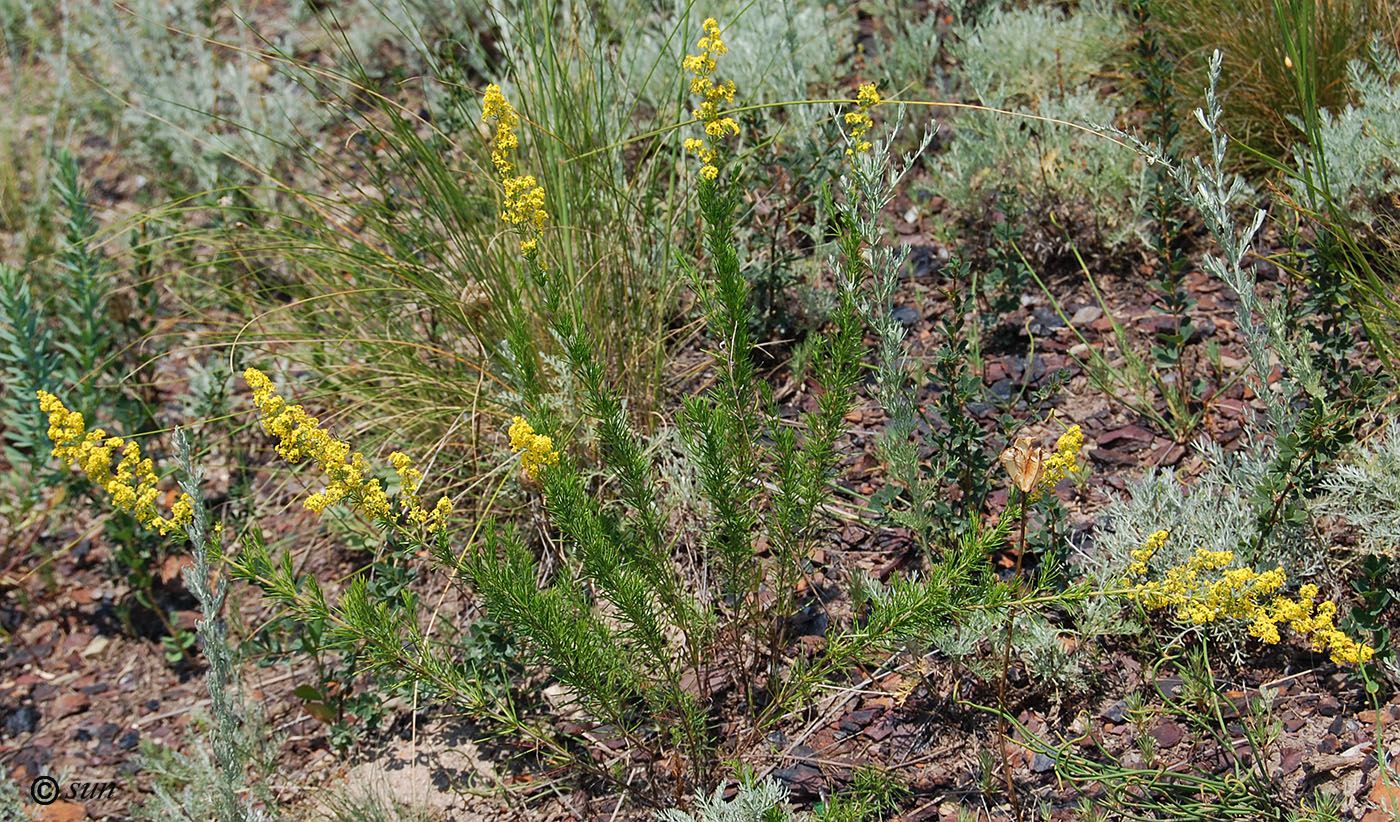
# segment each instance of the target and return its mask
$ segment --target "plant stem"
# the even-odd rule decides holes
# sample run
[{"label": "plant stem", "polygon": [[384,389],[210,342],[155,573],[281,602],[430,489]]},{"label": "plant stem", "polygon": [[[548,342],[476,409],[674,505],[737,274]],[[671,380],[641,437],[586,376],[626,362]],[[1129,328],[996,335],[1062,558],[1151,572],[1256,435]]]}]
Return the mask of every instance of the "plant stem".
[{"label": "plant stem", "polygon": [[[999,746],[1005,785],[1014,816],[1018,821],[1023,817],[1016,793],[1007,743],[1006,702],[1006,686],[1011,657],[1015,610],[1014,599],[1007,611],[1007,622],[1004,640],[1002,663],[997,689],[997,696],[999,712]],[[1027,495],[1023,492],[1019,500],[1017,554],[1011,582],[1012,587],[1019,593],[1019,583],[1025,547],[1027,511],[1026,507]]]}]

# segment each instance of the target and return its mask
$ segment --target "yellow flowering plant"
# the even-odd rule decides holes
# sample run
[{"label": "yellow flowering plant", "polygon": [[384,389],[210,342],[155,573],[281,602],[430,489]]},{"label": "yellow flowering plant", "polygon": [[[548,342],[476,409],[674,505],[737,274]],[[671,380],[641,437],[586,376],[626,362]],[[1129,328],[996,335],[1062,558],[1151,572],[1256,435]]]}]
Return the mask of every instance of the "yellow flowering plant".
[{"label": "yellow flowering plant", "polygon": [[857,97],[857,109],[846,114],[844,119],[849,129],[850,146],[845,150],[847,155],[869,153],[874,144],[867,137],[874,123],[870,113],[873,108],[881,103],[881,97],[875,83],[864,83],[859,86]]},{"label": "yellow flowering plant", "polygon": [[548,436],[535,433],[533,428],[523,417],[516,415],[513,419],[508,434],[511,449],[521,455],[522,470],[529,479],[538,479],[540,471],[544,467],[558,464],[559,454],[554,450],[552,439]]},{"label": "yellow flowering plant", "polygon": [[[933,406],[918,406],[931,382],[919,376],[902,409],[892,400],[915,358],[889,305],[907,258],[880,241],[900,173],[890,165],[890,142],[874,138],[878,86],[863,82],[845,119],[847,163],[832,149],[827,166],[841,169],[838,191],[823,198],[835,285],[830,311],[811,335],[806,380],[820,389],[783,408],[753,355],[760,345],[735,223],[746,193],[719,181],[727,141],[741,132],[732,114],[736,85],[718,79],[719,60],[729,51],[717,21],[711,17],[684,68],[703,133],[683,144],[698,160],[703,260],[680,262],[691,278],[708,337],[707,387],[680,404],[676,453],[689,463],[681,476],[695,497],[668,509],[669,482],[653,460],[672,443],[640,432],[603,364],[598,330],[579,309],[579,293],[592,284],[551,270],[544,245],[552,200],[520,154],[522,118],[497,84],[483,90],[480,125],[488,135],[499,219],[484,234],[508,237],[510,287],[492,293],[508,296],[501,393],[485,397],[510,420],[486,435],[502,456],[499,488],[524,478],[513,499],[519,528],[483,515],[460,546],[447,535],[452,502],[423,503],[424,469],[398,450],[377,465],[287,396],[258,368],[243,372],[261,425],[280,457],[320,483],[302,501],[317,514],[338,505],[390,530],[396,561],[426,558],[447,575],[437,605],[455,583],[515,651],[499,691],[485,685],[452,639],[434,638],[439,613],[418,610],[419,586],[375,587],[378,570],[327,591],[287,560],[275,564],[254,527],[227,562],[232,577],[253,583],[296,618],[325,625],[332,643],[354,644],[354,665],[385,670],[522,738],[543,762],[585,771],[598,783],[654,801],[661,791],[713,783],[719,762],[752,754],[785,718],[811,712],[811,693],[836,674],[873,663],[894,668],[899,649],[917,644],[944,649],[951,631],[972,635],[966,654],[1001,651],[998,710],[1009,713],[1007,672],[1017,657],[1031,678],[1081,673],[1059,643],[1088,600],[1114,606],[1122,596],[1193,626],[1237,625],[1268,644],[1290,629],[1339,662],[1364,663],[1375,653],[1336,628],[1337,608],[1306,585],[1289,598],[1282,568],[1256,573],[1229,551],[1203,551],[1152,576],[1169,534],[1158,530],[1132,553],[1128,582],[1108,590],[1056,577],[1058,482],[1083,473],[1084,431],[1071,424],[1050,447],[1031,437],[1018,437],[1000,456],[1012,485],[999,518],[984,489],[996,482],[995,432],[966,400],[985,388],[946,324]],[[836,613],[815,644],[799,641],[798,616],[824,606],[816,558],[841,510],[834,504],[861,412],[867,325],[879,335],[878,374],[891,518],[920,533],[919,569],[853,580],[853,614]],[[162,534],[192,523],[191,542],[205,514],[196,489],[162,511],[154,468],[133,443],[93,430],[53,396],[40,393],[56,454],[77,467],[139,524]],[[893,691],[901,708],[933,671],[925,656]],[[621,780],[614,752],[597,758],[600,729],[608,745],[642,766]],[[565,699],[512,701],[511,688],[535,690],[545,682]],[[923,484],[894,478],[899,447],[911,478],[932,463]],[[1021,559],[1039,554],[1039,573],[1022,578]],[[997,565],[1007,548],[1017,549],[1010,579]],[[946,439],[917,431],[916,412],[927,430],[946,426]],[[1005,751],[1007,793],[1015,804],[1015,783]],[[944,512],[896,518],[929,503]]]},{"label": "yellow flowering plant", "polygon": [[[78,468],[93,488],[106,495],[115,509],[128,515],[147,532],[182,541],[195,513],[193,499],[182,491],[165,512],[161,503],[160,479],[150,458],[144,456],[139,443],[119,436],[108,436],[102,427],[89,430],[82,412],[68,409],[58,397],[41,389],[37,394],[40,410],[48,416],[47,436],[52,445],[52,455],[67,465]],[[171,619],[157,592],[157,580],[164,553],[142,544],[138,533],[114,540],[111,550],[112,559],[130,586],[137,601],[156,614],[167,633],[162,639],[168,661],[193,663],[190,654],[194,639],[193,633],[180,629]],[[118,612],[130,628],[131,617],[127,606],[122,605]]]},{"label": "yellow flowering plant", "polygon": [[1285,626],[1307,640],[1313,649],[1325,652],[1338,664],[1363,664],[1374,658],[1374,649],[1349,637],[1335,626],[1336,606],[1329,600],[1317,605],[1318,586],[1309,583],[1299,587],[1296,599],[1279,594],[1288,581],[1282,566],[1261,572],[1245,567],[1232,567],[1236,558],[1234,552],[1197,549],[1185,563],[1164,569],[1156,579],[1148,579],[1149,563],[1167,542],[1168,531],[1160,530],[1151,534],[1141,548],[1132,552],[1126,595],[1150,610],[1170,610],[1177,621],[1195,626],[1229,622],[1247,627],[1248,634],[1269,645],[1281,642],[1280,626]]},{"label": "yellow flowering plant", "polygon": [[503,221],[521,232],[520,246],[523,254],[533,257],[537,253],[539,240],[549,216],[545,208],[545,191],[533,175],[519,174],[511,154],[520,146],[517,132],[520,122],[519,115],[506,99],[499,86],[490,84],[484,94],[482,117],[483,123],[495,123],[490,155],[504,189],[504,204],[500,216]]},{"label": "yellow flowering plant", "polygon": [[[159,481],[151,459],[143,457],[139,443],[116,436],[109,437],[101,427],[88,430],[83,413],[70,410],[53,394],[41,390],[37,394],[41,411],[48,414],[49,425],[47,435],[53,446],[52,456],[83,471],[91,484],[108,495],[114,507],[130,515],[143,527],[164,536],[172,534],[179,535],[192,516],[192,506],[188,495],[181,493],[165,516],[159,505]],[[113,460],[118,454],[119,458],[114,467]]]}]

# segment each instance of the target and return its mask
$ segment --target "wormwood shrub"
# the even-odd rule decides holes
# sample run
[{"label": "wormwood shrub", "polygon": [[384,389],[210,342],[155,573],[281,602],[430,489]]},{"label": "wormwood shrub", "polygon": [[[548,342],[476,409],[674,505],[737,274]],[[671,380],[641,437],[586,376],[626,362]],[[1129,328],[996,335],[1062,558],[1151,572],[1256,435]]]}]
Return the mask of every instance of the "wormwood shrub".
[{"label": "wormwood shrub", "polygon": [[[1312,512],[1324,496],[1324,477],[1352,441],[1367,409],[1368,393],[1360,383],[1333,380],[1291,317],[1286,294],[1266,301],[1258,295],[1253,270],[1242,263],[1266,214],[1257,209],[1247,224],[1239,225],[1232,215],[1245,183],[1224,170],[1229,139],[1222,126],[1223,108],[1215,87],[1223,65],[1218,51],[1210,60],[1205,107],[1195,113],[1212,147],[1208,159],[1173,165],[1158,146],[1138,143],[1145,154],[1168,169],[1175,184],[1203,218],[1224,256],[1207,256],[1206,269],[1229,285],[1239,298],[1236,320],[1249,354],[1248,380],[1266,407],[1251,418],[1245,448],[1228,459],[1213,442],[1200,447],[1208,468],[1189,490],[1168,476],[1150,475],[1104,513],[1098,555],[1087,560],[1103,578],[1114,578],[1126,567],[1133,576],[1145,575],[1154,559],[1175,569],[1187,569],[1184,577],[1165,570],[1166,585],[1191,586],[1197,574],[1208,565],[1221,572],[1242,603],[1249,599],[1244,590],[1258,581],[1259,568],[1278,577],[1264,586],[1272,593],[1284,586],[1284,579],[1311,576],[1327,570],[1330,538]],[[1335,607],[1326,603],[1317,611],[1322,623],[1311,623],[1316,584],[1299,588],[1305,614],[1293,623],[1300,633],[1312,635],[1315,648],[1329,650],[1335,661],[1366,662],[1373,649],[1330,642]],[[1176,612],[1188,635],[1224,619],[1248,621],[1256,616],[1254,609],[1217,608],[1200,611],[1187,608]],[[1257,620],[1249,633],[1266,641],[1277,641],[1277,633]],[[1275,360],[1284,363],[1283,378],[1271,389],[1267,381]],[[1239,653],[1232,631],[1214,637]],[[1276,598],[1274,615],[1291,610]],[[1163,544],[1178,546],[1158,557]]]},{"label": "wormwood shrub", "polygon": [[[1139,229],[1136,205],[1144,188],[1143,165],[1110,143],[1062,125],[1016,118],[993,112],[969,112],[954,121],[955,130],[945,150],[933,159],[939,193],[976,214],[993,193],[1004,190],[1060,214],[1084,203],[1093,229],[1111,246],[1134,239]],[[1110,3],[1085,2],[1068,12],[1048,5],[994,10],[979,19],[949,50],[961,61],[957,76],[961,88],[984,106],[1074,123],[1113,123],[1125,113],[1116,102],[1100,93],[1093,78],[1121,52],[1127,37],[1124,16]]]}]

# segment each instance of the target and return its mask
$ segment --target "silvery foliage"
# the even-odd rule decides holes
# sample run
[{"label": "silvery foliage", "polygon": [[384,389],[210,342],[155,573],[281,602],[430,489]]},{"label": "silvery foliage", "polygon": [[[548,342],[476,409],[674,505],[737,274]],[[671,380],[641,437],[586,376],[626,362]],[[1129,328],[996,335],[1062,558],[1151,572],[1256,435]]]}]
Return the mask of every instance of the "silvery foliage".
[{"label": "silvery foliage", "polygon": [[7,769],[0,769],[0,822],[22,822],[28,818],[26,807],[28,796],[21,794],[21,789],[11,777]]},{"label": "silvery foliage", "polygon": [[1369,553],[1393,557],[1400,553],[1400,420],[1392,419],[1374,443],[1362,445],[1353,449],[1346,460],[1335,466],[1322,483],[1324,494],[1317,503],[1316,513],[1334,516],[1356,529],[1360,542],[1360,549]]},{"label": "silvery foliage", "polygon": [[[256,54],[266,46],[240,22],[241,8],[228,7],[225,27],[207,15],[200,0],[131,0],[120,7],[105,4],[94,9],[74,47],[92,61],[99,80],[121,107],[120,120],[136,135],[149,163],[197,190],[211,191],[226,183],[259,183],[323,124],[328,110],[290,74],[262,61]],[[296,42],[286,35],[275,38],[270,47],[288,54],[296,52]],[[210,43],[226,43],[233,48],[214,48]]]},{"label": "silvery foliage", "polygon": [[1269,570],[1282,564],[1288,573],[1308,574],[1319,570],[1319,558],[1310,548],[1306,530],[1278,522],[1263,544],[1259,544],[1258,510],[1246,493],[1263,480],[1271,461],[1267,452],[1252,441],[1235,453],[1226,455],[1220,445],[1208,440],[1199,447],[1205,469],[1190,486],[1182,484],[1172,472],[1152,470],[1141,479],[1130,483],[1126,494],[1105,509],[1095,529],[1092,550],[1077,552],[1075,563],[1101,581],[1123,579],[1130,561],[1130,552],[1141,547],[1151,533],[1165,528],[1171,536],[1154,557],[1154,565],[1169,567],[1183,564],[1198,551],[1233,551],[1237,556],[1237,565]]},{"label": "silvery foliage", "polygon": [[[1348,64],[1349,83],[1359,99],[1357,105],[1349,104],[1336,113],[1321,108],[1319,136],[1330,194],[1338,203],[1349,207],[1359,220],[1369,220],[1371,215],[1367,202],[1380,195],[1400,190],[1400,60],[1377,33],[1371,41],[1369,60],[1355,59]],[[1317,173],[1315,158],[1309,146],[1301,145],[1293,150],[1296,167]],[[1289,178],[1295,196],[1302,202],[1312,202],[1313,194],[1302,178]],[[1289,117],[1300,130],[1306,130],[1300,119]]]},{"label": "silvery foliage", "polygon": [[1013,647],[1025,665],[1027,671],[1033,678],[1054,683],[1061,688],[1081,690],[1088,684],[1083,671],[1067,642],[1062,641],[1062,633],[1039,614],[1030,611],[1016,614],[1012,637]]},{"label": "silvery foliage", "polygon": [[1070,86],[1080,84],[1112,58],[1127,35],[1123,16],[1108,0],[1087,0],[1072,14],[1065,14],[1053,6],[1034,5],[1029,8],[994,9],[953,47],[954,54],[961,62],[964,81],[985,105],[1002,108],[1042,100]]},{"label": "silvery foliage", "polygon": [[741,782],[738,791],[732,800],[725,801],[723,786],[718,787],[712,795],[697,795],[695,813],[686,813],[676,809],[667,809],[658,813],[657,822],[787,822],[793,818],[786,805],[788,796],[786,788],[770,778],[756,783]]},{"label": "silvery foliage", "polygon": [[[1070,632],[1062,632],[1042,615],[1032,611],[1016,613],[1012,635],[1012,650],[1031,676],[1060,688],[1080,690],[1088,683],[1081,667],[1065,640]],[[1001,670],[1001,652],[1006,628],[1005,613],[991,610],[982,610],[969,613],[957,622],[934,631],[929,638],[929,646],[986,681],[996,680]],[[1076,616],[1081,626],[1086,622],[1076,606]],[[1104,600],[1091,598],[1086,603]],[[1080,630],[1081,634],[1088,635],[1088,630]],[[1102,633],[1122,633],[1113,630]]]},{"label": "silvery foliage", "polygon": [[419,73],[434,51],[424,32],[437,16],[410,0],[356,0],[324,20],[265,19],[252,4],[218,4],[216,13],[202,0],[128,0],[118,7],[100,3],[73,25],[67,50],[87,60],[103,89],[121,105],[120,119],[137,137],[149,163],[197,190],[208,191],[230,184],[282,185],[293,161],[314,157],[322,151],[322,132],[339,114],[338,108],[324,104],[314,86],[330,79],[322,72],[313,77],[295,65],[295,55],[319,51],[366,66],[372,75],[380,53],[394,53],[410,74]]},{"label": "silvery foliage", "polygon": [[[1253,209],[1248,223],[1238,223],[1234,216],[1249,188],[1241,177],[1224,171],[1229,138],[1219,125],[1223,110],[1217,92],[1222,56],[1217,49],[1210,59],[1205,108],[1195,109],[1195,117],[1210,139],[1211,152],[1206,161],[1194,156],[1189,163],[1172,163],[1160,146],[1142,141],[1138,136],[1106,125],[1097,128],[1129,142],[1151,163],[1161,163],[1198,214],[1219,247],[1220,254],[1207,254],[1203,260],[1206,271],[1224,282],[1237,296],[1236,325],[1249,353],[1249,380],[1255,394],[1265,400],[1265,438],[1259,447],[1270,451],[1272,438],[1291,431],[1297,416],[1294,401],[1303,397],[1325,398],[1322,376],[1309,355],[1307,345],[1291,335],[1286,304],[1281,298],[1266,302],[1257,295],[1254,267],[1244,265],[1254,238],[1266,217],[1263,209]],[[1284,377],[1271,385],[1267,379],[1276,363],[1281,366]]]},{"label": "silvery foliage", "polygon": [[[807,99],[809,88],[828,88],[837,81],[843,53],[854,33],[855,17],[820,4],[800,3],[793,0],[723,0],[701,6],[682,0],[654,0],[652,13],[644,15],[636,28],[627,32],[618,45],[617,64],[634,96],[642,98],[664,111],[689,80],[680,69],[683,57],[694,52],[704,17],[714,17],[722,27],[728,52],[720,59],[719,78],[734,81],[742,100],[789,101]],[[789,131],[801,139],[826,114],[823,107],[816,105],[787,107]],[[637,19],[637,0],[610,0],[607,6],[613,19]]]},{"label": "silvery foliage", "polygon": [[940,33],[942,22],[937,14],[919,12],[901,0],[879,0],[871,12],[874,17],[883,21],[890,34],[889,43],[880,45],[878,60],[882,72],[894,81],[896,86],[912,82],[917,90],[922,87],[930,72],[938,64],[931,58],[938,54],[942,44]]},{"label": "silvery foliage", "polygon": [[[242,796],[245,788],[245,771],[255,755],[267,756],[278,744],[264,729],[257,713],[246,710],[240,694],[235,659],[221,614],[227,591],[227,577],[220,576],[212,584],[211,559],[216,548],[210,545],[212,534],[201,492],[202,472],[192,464],[189,441],[182,429],[175,429],[173,440],[183,476],[179,487],[193,499],[193,517],[185,528],[194,562],[182,572],[187,588],[200,604],[201,618],[196,626],[200,647],[208,664],[205,680],[210,696],[210,723],[204,739],[196,739],[191,754],[172,759],[149,755],[143,757],[146,769],[167,778],[155,780],[150,797],[138,811],[140,817],[157,821],[179,820],[229,822],[269,822],[273,817],[265,810],[252,807]],[[166,781],[181,785],[173,791],[165,786]]]},{"label": "silvery foliage", "polygon": [[[1123,112],[1122,107],[1101,94],[1093,77],[1114,56],[1128,35],[1123,18],[1111,3],[1094,0],[1067,14],[1049,6],[993,10],[951,48],[960,61],[960,77],[971,94],[988,107],[1081,124],[1114,122]],[[938,193],[961,205],[974,204],[981,193],[1009,185],[1030,192],[1047,189],[1062,200],[1087,202],[1095,221],[1111,244],[1126,241],[1139,230],[1136,203],[1145,193],[1145,168],[1135,155],[1113,142],[1070,127],[993,112],[969,112],[959,116],[953,138],[936,160],[940,170]]]},{"label": "silvery foliage", "polygon": [[1004,622],[1000,614],[987,610],[973,612],[957,622],[933,633],[928,645],[956,663],[971,669],[985,680],[995,678],[1000,667],[1000,660],[983,659],[983,646],[989,639],[1002,636],[1004,632]]}]

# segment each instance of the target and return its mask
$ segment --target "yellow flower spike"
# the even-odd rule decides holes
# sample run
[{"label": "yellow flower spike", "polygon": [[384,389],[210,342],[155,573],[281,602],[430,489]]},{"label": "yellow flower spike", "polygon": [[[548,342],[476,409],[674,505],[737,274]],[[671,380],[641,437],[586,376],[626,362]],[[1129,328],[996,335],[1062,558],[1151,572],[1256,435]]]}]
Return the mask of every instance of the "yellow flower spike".
[{"label": "yellow flower spike", "polygon": [[1052,488],[1061,480],[1081,470],[1078,460],[1079,453],[1084,443],[1084,436],[1078,424],[1069,427],[1057,440],[1055,451],[1045,457],[1043,472],[1039,484],[1042,490]]},{"label": "yellow flower spike", "polygon": [[858,89],[857,100],[858,110],[845,114],[845,121],[851,128],[850,136],[853,142],[851,147],[846,150],[846,154],[867,153],[873,148],[873,144],[866,137],[874,123],[869,111],[882,102],[875,83],[864,83]]},{"label": "yellow flower spike", "polygon": [[538,252],[538,235],[542,232],[550,216],[545,209],[545,192],[532,175],[515,175],[516,166],[510,155],[520,145],[516,132],[521,119],[496,84],[490,84],[485,91],[482,118],[483,122],[495,121],[495,129],[492,141],[492,159],[505,191],[504,206],[500,216],[503,222],[522,230],[521,253],[532,258]]},{"label": "yellow flower spike", "polygon": [[1164,546],[1169,534],[1167,530],[1163,529],[1155,532],[1148,537],[1141,548],[1130,553],[1132,561],[1128,568],[1128,575],[1132,577],[1144,576],[1147,572],[1147,564],[1155,554]]},{"label": "yellow flower spike", "polygon": [[692,115],[703,124],[705,139],[690,138],[683,142],[684,151],[698,156],[702,164],[700,173],[705,179],[713,181],[718,177],[718,142],[728,136],[737,136],[741,130],[733,118],[720,116],[720,103],[731,106],[737,90],[732,81],[716,82],[713,76],[718,66],[715,58],[729,51],[723,41],[718,22],[713,18],[707,18],[702,25],[704,35],[696,42],[701,54],[685,56],[681,68],[693,75],[689,87],[692,95],[702,99]]},{"label": "yellow flower spike", "polygon": [[[162,516],[157,503],[159,496],[157,477],[151,460],[142,458],[139,445],[119,437],[107,437],[102,429],[87,431],[83,415],[67,409],[57,397],[45,391],[38,391],[37,396],[41,410],[49,415],[48,436],[53,445],[53,456],[83,471],[91,483],[109,496],[114,507],[131,515],[145,528],[166,535],[181,528],[193,518],[193,505],[188,495],[181,494],[172,506],[169,517]],[[113,471],[113,454],[120,449],[121,457]]]},{"label": "yellow flower spike", "polygon": [[[264,431],[278,438],[277,453],[292,464],[310,460],[325,476],[325,489],[311,494],[303,502],[304,508],[319,513],[343,500],[376,521],[394,524],[389,498],[378,479],[371,478],[372,467],[362,453],[354,452],[348,443],[335,439],[298,405],[291,405],[278,395],[270,379],[258,369],[248,368],[243,374],[252,391]],[[418,492],[423,476],[406,454],[395,452],[388,457],[401,485],[398,513],[410,523],[429,524],[430,532],[443,528],[450,503],[437,518],[422,508]]]}]

